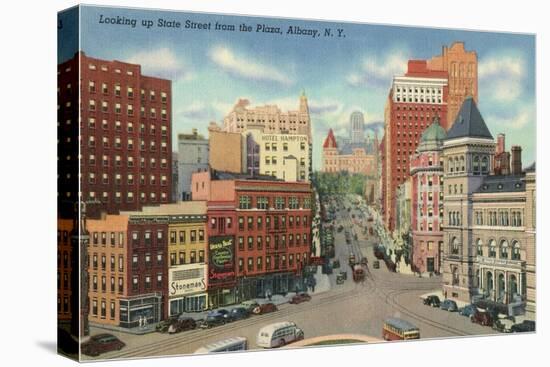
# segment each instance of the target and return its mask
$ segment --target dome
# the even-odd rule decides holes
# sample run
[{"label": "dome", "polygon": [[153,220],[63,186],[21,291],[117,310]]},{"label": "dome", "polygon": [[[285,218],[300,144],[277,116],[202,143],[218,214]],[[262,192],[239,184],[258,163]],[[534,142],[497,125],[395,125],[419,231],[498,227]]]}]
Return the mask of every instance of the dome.
[{"label": "dome", "polygon": [[420,142],[418,149],[420,151],[431,150],[440,148],[443,142],[447,138],[447,134],[445,130],[440,124],[439,117],[436,117],[433,122],[423,133],[421,137]]}]

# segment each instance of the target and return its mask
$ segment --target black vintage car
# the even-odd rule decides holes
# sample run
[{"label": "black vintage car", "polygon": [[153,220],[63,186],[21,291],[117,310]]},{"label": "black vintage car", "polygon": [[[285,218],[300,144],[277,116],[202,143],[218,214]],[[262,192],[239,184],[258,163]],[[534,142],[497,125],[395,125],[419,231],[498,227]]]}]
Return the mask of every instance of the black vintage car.
[{"label": "black vintage car", "polygon": [[172,316],[160,322],[156,325],[155,330],[158,332],[164,333],[168,332],[169,327],[173,324],[177,322],[178,318],[177,314],[176,316]]},{"label": "black vintage car", "polygon": [[197,325],[195,320],[189,317],[179,317],[175,322],[170,325],[167,332],[170,334],[178,333],[184,331],[195,329]]},{"label": "black vintage car", "polygon": [[430,295],[423,299],[423,301],[424,305],[426,305],[434,307],[440,307],[441,303],[441,302],[438,296],[434,295]]},{"label": "black vintage car", "polygon": [[535,321],[527,320],[525,320],[521,322],[523,323],[516,324],[511,326],[510,330],[512,331],[510,332],[534,332],[536,329],[536,325]]}]

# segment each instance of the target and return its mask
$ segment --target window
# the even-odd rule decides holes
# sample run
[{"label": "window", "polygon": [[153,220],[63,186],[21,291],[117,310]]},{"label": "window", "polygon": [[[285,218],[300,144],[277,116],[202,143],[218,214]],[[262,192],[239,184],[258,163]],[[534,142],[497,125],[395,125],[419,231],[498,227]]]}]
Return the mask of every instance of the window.
[{"label": "window", "polygon": [[248,271],[252,271],[254,270],[253,265],[253,259],[254,258],[250,257],[247,260],[247,269]]},{"label": "window", "polygon": [[278,209],[284,209],[285,205],[285,198],[283,197],[276,197],[275,200],[275,208]]},{"label": "window", "polygon": [[238,245],[240,251],[244,250],[244,237],[242,236],[241,235],[238,239]]},{"label": "window", "polygon": [[496,243],[494,239],[491,239],[489,245],[489,257],[495,258],[496,256]]},{"label": "window", "polygon": [[452,239],[451,246],[451,254],[456,255],[460,254],[459,253],[459,244],[457,239],[456,237]]},{"label": "window", "polygon": [[269,201],[267,197],[257,197],[256,201],[257,205],[257,209],[264,209],[262,210],[268,209],[268,207]]},{"label": "window", "polygon": [[253,240],[253,236],[248,236],[247,239],[248,250],[250,251],[253,250],[253,245],[254,241]]},{"label": "window", "polygon": [[481,161],[481,173],[483,174],[487,174],[488,172],[488,158],[485,156],[484,156]]},{"label": "window", "polygon": [[247,229],[249,230],[253,230],[253,218],[252,216],[248,216],[247,219]]},{"label": "window", "polygon": [[239,216],[238,221],[239,230],[244,230],[244,217],[240,217]]},{"label": "window", "polygon": [[199,233],[199,241],[204,241],[204,230],[200,230],[198,231]]},{"label": "window", "polygon": [[257,259],[257,263],[256,267],[258,271],[261,271],[263,267],[262,261],[262,257],[258,257]]},{"label": "window", "polygon": [[521,260],[520,250],[520,246],[519,242],[514,240],[512,243],[512,254],[511,259],[514,260]]},{"label": "window", "polygon": [[241,195],[239,198],[239,209],[251,209],[251,197],[247,195]]},{"label": "window", "polygon": [[257,229],[260,230],[261,230],[263,225],[263,221],[262,217],[258,216],[257,219]]},{"label": "window", "polygon": [[243,258],[239,258],[238,261],[238,266],[239,272],[243,272],[244,268],[244,260]]},{"label": "window", "polygon": [[197,238],[197,231],[195,230],[191,230],[190,233],[190,241],[193,242],[191,243],[196,242]]},{"label": "window", "polygon": [[508,259],[508,250],[509,250],[508,246],[508,242],[506,240],[502,240],[500,244],[500,252],[499,257],[502,259]]}]

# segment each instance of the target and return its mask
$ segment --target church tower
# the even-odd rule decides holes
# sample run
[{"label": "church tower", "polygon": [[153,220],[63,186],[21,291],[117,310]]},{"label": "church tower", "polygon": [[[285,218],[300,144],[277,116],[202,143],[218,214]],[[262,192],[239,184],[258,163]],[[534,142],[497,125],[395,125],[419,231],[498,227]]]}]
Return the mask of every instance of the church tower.
[{"label": "church tower", "polygon": [[322,172],[334,172],[338,171],[338,149],[336,140],[332,129],[329,129],[329,132],[323,144],[323,163]]}]

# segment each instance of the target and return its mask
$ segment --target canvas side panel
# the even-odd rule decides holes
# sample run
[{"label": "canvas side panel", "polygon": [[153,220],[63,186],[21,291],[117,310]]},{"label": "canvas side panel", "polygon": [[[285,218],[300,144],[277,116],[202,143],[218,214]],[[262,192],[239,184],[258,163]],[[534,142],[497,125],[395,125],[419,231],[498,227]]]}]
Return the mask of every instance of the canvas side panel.
[{"label": "canvas side panel", "polygon": [[79,283],[78,271],[79,255],[78,247],[74,246],[72,238],[78,238],[78,201],[78,190],[79,163],[78,159],[79,111],[79,8],[74,7],[58,13],[57,25],[58,29],[57,108],[57,149],[58,197],[57,268],[58,352],[73,359],[78,360],[78,341],[80,336],[78,291]]}]

